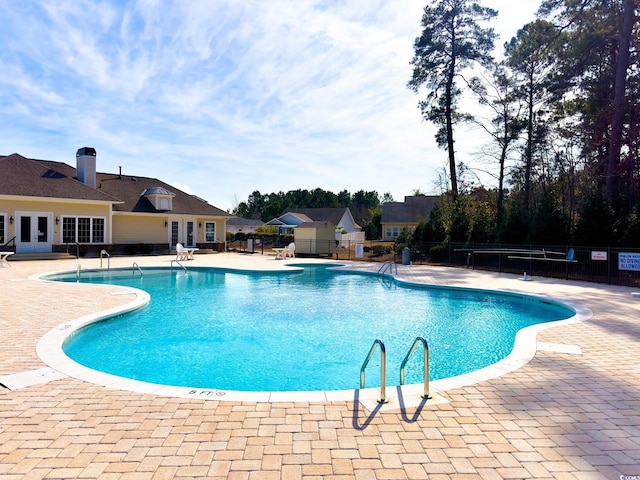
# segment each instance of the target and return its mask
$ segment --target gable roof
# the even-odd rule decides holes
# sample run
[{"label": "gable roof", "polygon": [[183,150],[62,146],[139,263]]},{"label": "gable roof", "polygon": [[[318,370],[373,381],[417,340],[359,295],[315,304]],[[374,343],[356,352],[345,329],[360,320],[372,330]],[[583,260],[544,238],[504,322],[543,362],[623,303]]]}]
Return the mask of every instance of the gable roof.
[{"label": "gable roof", "polygon": [[404,202],[385,202],[382,207],[381,223],[418,223],[420,216],[429,221],[430,211],[437,205],[440,200],[440,196],[406,196]]},{"label": "gable roof", "polygon": [[304,222],[296,227],[297,228],[325,228],[330,227],[328,228],[335,229],[335,225],[330,222],[326,221],[306,221],[308,222]]},{"label": "gable roof", "polygon": [[283,226],[296,226],[300,224],[305,222],[312,221],[312,219],[302,213],[298,213],[290,211],[287,211],[281,215],[267,222],[266,225]]},{"label": "gable roof", "polygon": [[172,199],[171,214],[184,214],[231,217],[232,215],[211,205],[204,200],[184,192],[155,178],[129,176],[125,175],[101,173],[96,174],[96,189],[86,185],[76,178],[76,169],[64,163],[42,160],[28,159],[18,154],[13,154],[8,156],[0,156],[0,167],[3,173],[0,177],[0,195],[10,195],[108,202],[113,203],[113,212],[160,213],[167,215],[166,211],[158,212],[146,196],[149,191],[157,193],[162,192],[166,195],[175,195]]},{"label": "gable roof", "polygon": [[8,156],[0,156],[0,195],[53,198],[118,203],[118,199],[105,192],[98,191],[82,183],[75,178],[75,170],[64,163],[29,159],[15,153]]},{"label": "gable roof", "polygon": [[227,220],[226,225],[229,226],[254,226],[256,227],[264,225],[264,222],[258,219],[247,219],[240,217],[232,217]]},{"label": "gable roof", "polygon": [[349,209],[346,207],[341,207],[339,208],[304,208],[296,209],[290,208],[285,210],[285,214],[288,213],[301,214],[313,221],[327,221],[336,226],[340,223],[342,219]]}]

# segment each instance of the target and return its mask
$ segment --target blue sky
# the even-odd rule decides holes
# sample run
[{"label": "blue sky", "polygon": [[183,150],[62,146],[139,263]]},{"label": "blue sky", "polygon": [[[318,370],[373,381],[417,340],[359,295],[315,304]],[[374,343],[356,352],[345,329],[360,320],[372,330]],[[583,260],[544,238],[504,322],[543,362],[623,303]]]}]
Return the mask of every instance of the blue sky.
[{"label": "blue sky", "polygon": [[[88,146],[97,149],[98,171],[155,177],[228,210],[257,190],[262,193],[306,189],[390,192],[399,201],[417,189],[427,193],[440,193],[437,186],[446,163],[446,153],[435,146],[433,125],[422,121],[417,105],[420,97],[406,88],[411,72],[414,39],[420,34],[420,19],[426,0],[326,0],[322,1],[262,0],[118,1],[0,0],[0,21],[3,33],[0,43],[0,155],[18,153],[26,157],[60,161],[74,165],[77,148]],[[485,0],[483,4],[501,11],[493,26],[501,36],[499,47],[532,18],[540,0]],[[482,138],[464,126],[456,133],[459,159],[472,165]]]}]

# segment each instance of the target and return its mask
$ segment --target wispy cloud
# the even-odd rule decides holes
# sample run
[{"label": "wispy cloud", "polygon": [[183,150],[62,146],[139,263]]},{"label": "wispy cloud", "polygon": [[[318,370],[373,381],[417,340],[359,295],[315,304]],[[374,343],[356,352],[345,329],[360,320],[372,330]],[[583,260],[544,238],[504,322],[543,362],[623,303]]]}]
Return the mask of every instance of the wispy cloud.
[{"label": "wispy cloud", "polygon": [[15,153],[73,163],[77,147],[96,147],[100,171],[116,171],[121,164],[126,173],[157,177],[186,189],[225,209],[236,199],[244,200],[254,189],[265,192],[318,187],[333,191],[365,189],[391,193],[398,199],[416,189],[430,191],[435,173],[444,163],[444,153],[436,149],[432,126],[421,121],[417,105],[418,98],[407,89],[414,38],[419,34],[423,0],[293,2],[289,0],[251,1],[222,0],[99,2],[84,0],[69,2],[0,2],[0,14],[8,27],[0,43],[0,59],[5,67],[0,74],[0,122],[3,154]]}]

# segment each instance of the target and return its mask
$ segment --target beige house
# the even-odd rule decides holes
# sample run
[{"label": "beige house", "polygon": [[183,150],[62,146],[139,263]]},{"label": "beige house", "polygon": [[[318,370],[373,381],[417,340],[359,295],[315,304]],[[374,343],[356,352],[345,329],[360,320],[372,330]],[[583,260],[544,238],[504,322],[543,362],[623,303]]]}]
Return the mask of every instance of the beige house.
[{"label": "beige house", "polygon": [[167,252],[174,249],[177,242],[193,248],[222,250],[225,245],[226,219],[232,216],[201,199],[154,178],[102,173],[96,171],[96,150],[85,146],[77,151],[75,168],[64,163],[42,160],[28,159],[18,154],[0,157],[0,238],[0,250],[15,249],[16,253],[39,253],[66,252],[97,253],[104,249],[121,253],[149,253],[153,251]]},{"label": "beige house", "polygon": [[336,249],[335,231],[335,227],[331,222],[317,221],[312,221],[299,224],[294,230],[295,253],[305,255],[333,255]]},{"label": "beige house", "polygon": [[428,221],[432,209],[441,201],[441,197],[437,196],[405,196],[404,202],[385,202],[382,206],[381,224],[382,236],[382,241],[394,241],[403,230],[407,230],[412,231],[418,224],[421,217]]}]

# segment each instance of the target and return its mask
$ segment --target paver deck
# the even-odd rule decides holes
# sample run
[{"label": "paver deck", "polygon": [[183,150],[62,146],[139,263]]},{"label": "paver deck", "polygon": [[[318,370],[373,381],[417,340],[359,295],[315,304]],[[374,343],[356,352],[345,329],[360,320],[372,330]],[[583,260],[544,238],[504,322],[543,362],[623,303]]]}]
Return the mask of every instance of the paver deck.
[{"label": "paver deck", "polygon": [[[640,302],[628,288],[536,278],[529,282],[519,281],[517,276],[458,269],[399,266],[398,277],[421,282],[505,290],[560,297],[592,310],[593,316],[588,321],[550,328],[537,335],[539,343],[577,345],[583,354],[551,348],[538,351],[530,363],[501,377],[439,393],[447,401],[395,409],[369,410],[354,400],[323,402],[294,401],[278,403],[175,398],[117,390],[68,377],[14,390],[0,388],[0,479],[68,478],[133,479],[194,478],[221,479],[484,479],[640,479]],[[2,334],[0,353],[0,377],[46,367],[36,354],[36,343],[45,333],[68,320],[125,304],[128,296],[113,295],[114,287],[44,282],[33,278],[33,274],[76,269],[78,260],[12,262],[12,268],[0,268],[0,327]],[[197,255],[191,264],[248,268],[286,268],[286,263],[267,256],[228,254]],[[168,265],[173,257],[111,258],[111,267],[130,267],[133,261],[146,265]],[[100,259],[80,259],[83,268],[98,268]],[[358,263],[356,269],[377,269],[377,265]]]}]

